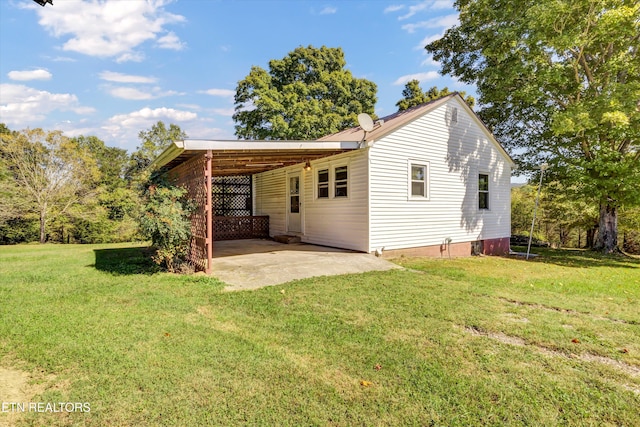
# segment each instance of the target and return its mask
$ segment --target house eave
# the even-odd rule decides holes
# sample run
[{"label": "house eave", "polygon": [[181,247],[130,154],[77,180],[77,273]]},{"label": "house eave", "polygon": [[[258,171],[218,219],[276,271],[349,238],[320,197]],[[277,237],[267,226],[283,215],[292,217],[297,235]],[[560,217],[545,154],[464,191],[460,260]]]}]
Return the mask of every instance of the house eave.
[{"label": "house eave", "polygon": [[252,174],[304,162],[360,148],[359,141],[310,141],[306,140],[288,141],[242,140],[212,140],[189,139],[180,141],[175,141],[156,158],[149,168],[169,170],[191,157],[211,151],[214,161],[214,174]]}]

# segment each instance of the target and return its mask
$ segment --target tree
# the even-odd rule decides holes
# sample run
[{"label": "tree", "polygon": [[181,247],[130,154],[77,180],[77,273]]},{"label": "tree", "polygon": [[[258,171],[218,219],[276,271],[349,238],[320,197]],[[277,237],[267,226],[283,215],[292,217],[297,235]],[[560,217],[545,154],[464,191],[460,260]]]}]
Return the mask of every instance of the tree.
[{"label": "tree", "polygon": [[350,71],[344,69],[346,63],[342,49],[325,47],[317,48],[310,46],[297,48],[281,60],[270,60],[268,71],[256,66],[252,67],[249,75],[239,82],[236,89],[234,122],[237,137],[245,139],[313,139],[357,125],[357,115],[364,112],[373,115],[377,88],[374,83],[365,79],[354,78]]},{"label": "tree", "polygon": [[[402,93],[403,98],[396,103],[399,111],[403,111],[408,109],[445,96],[451,94],[447,87],[439,89],[435,86],[431,87],[428,91],[423,92],[419,81],[414,79],[407,83]],[[473,108],[475,105],[475,99],[471,96],[466,96],[466,94],[463,90],[460,94],[468,105]]]},{"label": "tree", "polygon": [[127,185],[124,176],[130,159],[126,150],[119,148],[106,146],[104,142],[95,136],[85,136],[81,135],[72,139],[81,149],[89,151],[95,159],[101,175],[100,180],[100,184],[104,185],[111,190]]},{"label": "tree", "polygon": [[149,130],[139,132],[138,136],[142,143],[131,156],[130,165],[126,172],[126,178],[130,180],[139,176],[172,142],[186,139],[187,135],[180,127],[174,124],[170,124],[167,128],[163,121],[159,121]]},{"label": "tree", "polygon": [[457,0],[456,6],[460,12],[460,25],[448,29],[442,38],[427,45],[426,49],[442,66],[442,72],[456,76],[465,83],[476,83],[482,108],[480,115],[498,137],[514,153],[526,171],[545,160],[551,165],[551,178],[561,180],[567,185],[580,184],[584,195],[597,196],[599,208],[598,248],[607,253],[617,250],[617,215],[620,207],[638,205],[640,201],[640,62],[639,52],[640,32],[640,4],[635,0],[578,0],[574,1],[542,0]]},{"label": "tree", "polygon": [[82,149],[74,142],[57,131],[46,132],[41,129],[27,129],[13,134],[1,134],[2,142],[2,156],[20,192],[21,197],[30,209],[37,212],[40,225],[39,239],[42,244],[46,241],[46,228],[48,220],[64,214],[90,196],[91,191],[99,174],[95,161],[87,151]]}]

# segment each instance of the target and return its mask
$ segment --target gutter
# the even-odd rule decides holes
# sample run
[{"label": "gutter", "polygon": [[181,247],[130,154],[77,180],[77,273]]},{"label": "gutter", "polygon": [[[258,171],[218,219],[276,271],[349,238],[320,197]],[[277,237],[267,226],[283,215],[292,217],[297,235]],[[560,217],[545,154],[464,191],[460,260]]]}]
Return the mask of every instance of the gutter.
[{"label": "gutter", "polygon": [[164,166],[177,157],[185,151],[184,146],[184,141],[175,141],[170,145],[149,165],[148,169],[158,169]]}]

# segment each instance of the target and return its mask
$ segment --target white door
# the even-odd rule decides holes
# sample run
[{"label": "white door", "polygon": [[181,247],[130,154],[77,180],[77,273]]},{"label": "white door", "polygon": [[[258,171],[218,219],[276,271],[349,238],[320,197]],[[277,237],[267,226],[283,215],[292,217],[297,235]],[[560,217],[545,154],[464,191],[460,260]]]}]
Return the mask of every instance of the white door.
[{"label": "white door", "polygon": [[300,172],[288,175],[287,220],[288,227],[287,228],[289,233],[301,233],[302,229],[301,224],[302,201],[300,179]]}]

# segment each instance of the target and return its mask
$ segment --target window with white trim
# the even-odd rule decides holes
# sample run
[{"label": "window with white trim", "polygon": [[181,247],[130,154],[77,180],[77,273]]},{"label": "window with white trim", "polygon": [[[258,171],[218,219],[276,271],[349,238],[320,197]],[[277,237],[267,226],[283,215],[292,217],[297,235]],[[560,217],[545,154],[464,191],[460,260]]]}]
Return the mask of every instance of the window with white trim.
[{"label": "window with white trim", "polygon": [[329,169],[319,169],[317,176],[317,198],[329,198]]},{"label": "window with white trim", "polygon": [[348,167],[346,166],[335,167],[334,172],[335,176],[334,183],[335,192],[334,193],[334,197],[347,197],[348,177]]},{"label": "window with white trim", "polygon": [[427,162],[409,160],[408,163],[408,195],[409,199],[423,199],[427,200],[429,197],[429,163]]},{"label": "window with white trim", "polygon": [[479,201],[479,209],[484,210],[489,210],[489,175],[487,174],[480,173],[478,177]]}]

